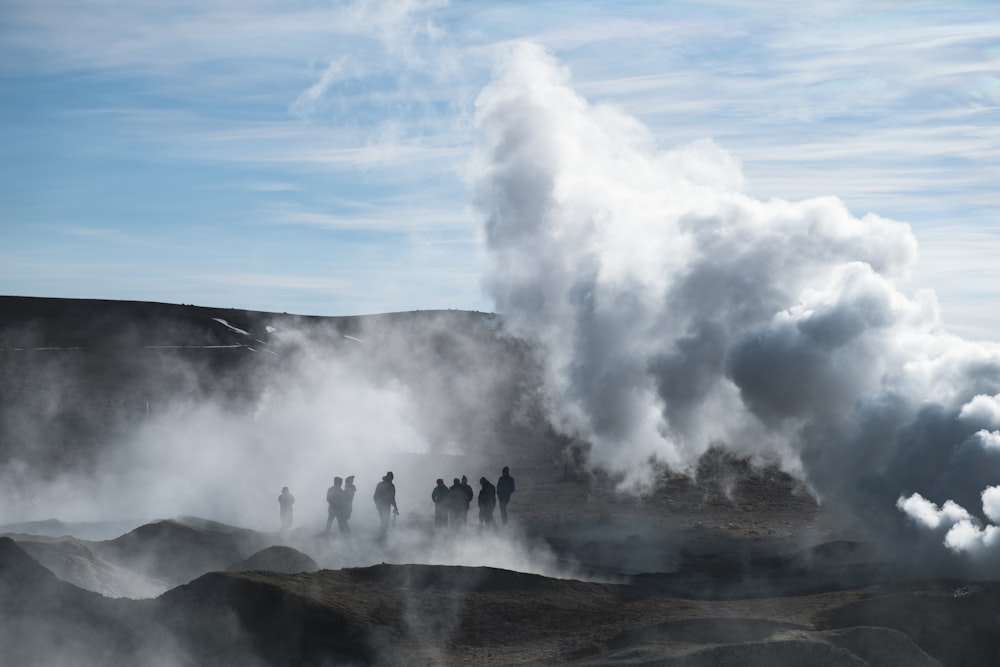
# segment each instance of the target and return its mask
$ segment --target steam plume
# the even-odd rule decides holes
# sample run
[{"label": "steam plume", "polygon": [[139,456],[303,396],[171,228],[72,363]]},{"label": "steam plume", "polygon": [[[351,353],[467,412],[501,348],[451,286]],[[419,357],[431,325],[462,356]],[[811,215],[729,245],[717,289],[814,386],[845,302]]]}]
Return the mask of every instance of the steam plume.
[{"label": "steam plume", "polygon": [[[903,291],[917,258],[917,243],[908,225],[870,214],[857,218],[836,197],[759,201],[746,193],[738,161],[709,139],[663,151],[643,125],[615,107],[591,104],[572,90],[568,73],[539,47],[521,42],[500,57],[495,80],[478,97],[476,119],[479,141],[471,166],[475,202],[484,219],[491,263],[485,284],[511,330],[541,346],[552,421],[562,432],[590,443],[590,463],[620,474],[623,486],[641,489],[651,483],[655,462],[685,471],[713,444],[743,455],[774,457],[805,479],[826,502],[864,513],[880,526],[908,530],[894,504],[903,495],[969,506],[988,485],[1000,483],[997,392],[1000,388],[1000,348],[994,344],[969,342],[942,331],[934,293]],[[904,512],[920,502],[900,503]]]}]

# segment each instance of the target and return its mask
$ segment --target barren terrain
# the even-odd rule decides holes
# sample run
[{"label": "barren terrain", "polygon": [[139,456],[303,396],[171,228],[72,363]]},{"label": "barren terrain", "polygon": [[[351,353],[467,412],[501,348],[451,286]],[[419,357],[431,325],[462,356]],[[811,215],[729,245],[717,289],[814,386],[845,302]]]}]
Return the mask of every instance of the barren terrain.
[{"label": "barren terrain", "polygon": [[[5,654],[18,656],[17,664],[136,664],[235,664],[288,665],[388,664],[773,665],[779,664],[872,665],[995,664],[1000,644],[993,631],[1000,595],[997,583],[913,579],[864,559],[864,545],[847,541],[820,542],[822,513],[792,486],[783,504],[773,491],[753,497],[747,489],[766,488],[755,475],[735,481],[732,499],[679,480],[662,491],[662,501],[602,503],[588,496],[583,482],[554,481],[533,483],[513,507],[514,517],[499,539],[472,529],[460,534],[433,534],[417,516],[408,517],[413,527],[394,529],[382,552],[387,562],[363,567],[336,567],[351,542],[367,549],[374,532],[358,530],[354,538],[326,537],[305,526],[285,539],[188,518],[145,525],[114,540],[95,542],[14,534],[0,543]],[[504,539],[536,554],[532,567],[550,570],[550,576],[486,567],[407,563],[408,552],[419,561],[430,543],[471,542]],[[173,587],[147,600],[114,599],[111,581],[126,586],[130,578],[167,583]],[[105,563],[103,596],[82,589],[101,587],[80,574]],[[75,551],[76,568],[52,554]]]},{"label": "barren terrain", "polygon": [[[995,631],[1000,594],[998,583],[935,578],[900,561],[889,561],[842,516],[832,516],[801,483],[775,467],[710,451],[690,474],[662,472],[651,489],[639,495],[618,490],[614,481],[575,464],[572,447],[522,406],[479,415],[464,435],[469,447],[461,452],[396,455],[401,515],[384,544],[378,543],[370,480],[360,478],[350,536],[325,535],[320,520],[302,519],[286,534],[175,513],[129,521],[127,514],[74,523],[57,516],[23,516],[0,527],[0,654],[11,665],[625,665],[994,665],[1000,663],[1000,638]],[[82,466],[132,420],[145,420],[145,410],[123,400],[143,388],[154,403],[166,377],[185,387],[192,377],[132,359],[91,317],[85,326],[69,326],[75,313],[97,308],[109,322],[156,320],[155,332],[237,347],[198,347],[202,371],[222,380],[211,388],[238,403],[255,398],[238,380],[270,363],[208,317],[226,315],[228,324],[249,332],[265,314],[203,313],[192,307],[122,306],[107,312],[97,304],[42,304],[29,300],[9,300],[3,376],[21,389],[4,393],[2,459],[43,467],[49,455],[51,471]],[[430,494],[436,476],[496,474],[506,464],[518,482],[509,525],[480,531],[474,521],[462,531],[434,530]],[[53,368],[46,345],[74,358],[64,391],[80,400],[67,402],[36,452],[20,426],[45,405]],[[456,345],[462,320],[491,341],[487,316],[456,313],[441,338],[441,377],[421,378],[427,384],[443,383],[466,359]],[[502,391],[530,393],[530,362],[496,381]],[[93,406],[102,401],[128,414],[120,420],[95,419]],[[358,331],[356,321],[328,322],[333,332]],[[447,422],[427,418],[422,424],[436,434]],[[524,352],[509,344],[496,354],[517,358]],[[304,505],[324,490],[297,490]],[[148,343],[150,333],[140,327],[128,333]],[[192,314],[189,321],[173,318],[176,307]],[[410,321],[411,347],[423,348]],[[87,441],[75,449],[73,437],[83,432]]]}]

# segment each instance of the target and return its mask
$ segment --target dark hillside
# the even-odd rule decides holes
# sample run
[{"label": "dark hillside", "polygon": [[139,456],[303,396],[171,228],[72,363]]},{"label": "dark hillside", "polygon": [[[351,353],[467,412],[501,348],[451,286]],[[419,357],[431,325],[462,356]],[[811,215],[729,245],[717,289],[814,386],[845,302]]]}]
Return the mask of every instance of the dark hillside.
[{"label": "dark hillside", "polygon": [[0,461],[13,461],[53,474],[64,469],[87,470],[97,451],[175,401],[210,401],[235,411],[250,412],[265,389],[278,383],[295,383],[295,365],[316,351],[351,359],[372,382],[399,381],[409,387],[419,404],[417,428],[434,445],[464,451],[488,451],[501,440],[529,448],[546,429],[539,410],[537,369],[525,344],[502,334],[498,318],[493,314],[456,311],[424,311],[361,316],[319,317],[157,303],[0,296]]},{"label": "dark hillside", "polygon": [[153,601],[112,600],[61,581],[30,557],[10,538],[0,536],[0,663],[22,667],[64,665],[88,666],[137,664],[152,665],[182,664],[173,656],[162,653],[157,646],[163,633],[148,622]]},{"label": "dark hillside", "polygon": [[[258,570],[239,573],[210,573],[148,601],[108,599],[56,579],[8,538],[0,538],[0,640],[4,665],[251,665],[255,666],[439,664],[456,665],[566,664],[780,665],[996,665],[998,645],[994,631],[998,586],[988,583],[921,581],[807,595],[755,595],[728,600],[680,599],[639,582],[611,584],[549,578],[486,567],[391,565],[290,574]],[[183,539],[172,548],[184,552]]]},{"label": "dark hillside", "polygon": [[137,571],[157,578],[174,585],[187,582],[205,572],[224,570],[231,564],[242,560],[268,545],[266,538],[251,531],[242,529],[227,533],[211,530],[201,529],[175,521],[164,520],[144,525],[113,540],[98,543],[94,546],[110,560],[128,565]]}]

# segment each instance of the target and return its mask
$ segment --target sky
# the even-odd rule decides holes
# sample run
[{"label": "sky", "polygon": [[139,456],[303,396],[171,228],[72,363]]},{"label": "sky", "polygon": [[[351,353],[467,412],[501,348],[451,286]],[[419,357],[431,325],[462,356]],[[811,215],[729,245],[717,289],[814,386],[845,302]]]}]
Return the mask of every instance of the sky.
[{"label": "sky", "polygon": [[544,50],[564,69],[575,93],[590,103],[618,108],[663,150],[710,138],[739,164],[742,191],[761,201],[835,196],[859,219],[869,213],[910,225],[919,245],[919,261],[903,291],[934,289],[948,330],[971,339],[1000,340],[1000,95],[1000,15],[994,2],[747,2],[512,2],[245,0],[129,2],[110,0],[6,0],[0,7],[0,294],[155,301],[318,315],[338,315],[445,308],[491,311],[497,308],[483,284],[488,262],[482,210],[471,201],[477,101],[496,76],[499,55],[521,40]]}]

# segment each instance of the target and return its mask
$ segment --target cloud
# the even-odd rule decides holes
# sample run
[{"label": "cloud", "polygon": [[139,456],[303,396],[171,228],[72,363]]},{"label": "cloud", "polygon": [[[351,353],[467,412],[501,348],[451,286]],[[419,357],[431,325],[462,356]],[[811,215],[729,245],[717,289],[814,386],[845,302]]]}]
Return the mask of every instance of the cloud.
[{"label": "cloud", "polygon": [[321,74],[319,79],[294,100],[289,107],[289,111],[292,115],[304,118],[311,116],[315,113],[317,104],[333,83],[342,75],[344,67],[342,59],[337,61],[331,61]]},{"label": "cloud", "polygon": [[624,486],[641,489],[652,482],[657,463],[685,471],[710,445],[724,446],[739,454],[775,459],[802,476],[828,505],[867,523],[874,533],[893,540],[902,530],[895,507],[899,497],[936,499],[945,509],[915,501],[906,506],[928,527],[954,521],[982,488],[1000,483],[1000,461],[989,430],[1000,382],[1000,345],[968,342],[942,330],[937,302],[931,291],[905,290],[919,259],[916,239],[908,225],[872,214],[857,217],[836,197],[758,200],[745,193],[739,160],[708,138],[664,150],[646,127],[614,105],[590,103],[573,89],[568,70],[536,44],[518,43],[501,55],[494,81],[477,99],[478,144],[469,171],[475,199],[484,227],[490,266],[484,283],[511,330],[541,347],[551,418],[562,432],[590,445],[590,463],[617,474]]},{"label": "cloud", "polygon": [[960,409],[959,417],[964,420],[982,425],[985,429],[995,429],[1000,428],[1000,394],[994,396],[978,395],[974,397]]},{"label": "cloud", "polygon": [[[948,324],[971,322],[962,331],[991,338],[988,310],[977,303],[995,296],[991,281],[963,279],[974,254],[978,271],[989,271],[998,235],[985,231],[996,207],[991,180],[997,158],[990,101],[996,83],[990,71],[996,19],[982,3],[944,10],[846,2],[827,8],[781,6],[764,11],[747,3],[632,5],[623,8],[584,2],[571,17],[555,3],[539,3],[526,13],[521,6],[490,3],[450,6],[436,1],[276,2],[272,0],[145,3],[137,6],[111,0],[31,2],[12,0],[4,5],[0,65],[27,87],[12,92],[11,114],[35,99],[58,118],[34,113],[40,134],[18,131],[9,138],[16,145],[56,130],[70,136],[53,159],[74,158],[91,165],[95,155],[121,159],[150,183],[164,184],[164,167],[189,175],[211,173],[230,181],[284,180],[294,171],[301,203],[327,183],[335,189],[348,171],[411,194],[451,184],[441,198],[460,208],[464,199],[454,172],[472,142],[468,112],[471,100],[488,75],[488,54],[511,39],[532,35],[573,66],[576,89],[599,101],[611,101],[642,122],[656,141],[682,145],[708,136],[743,163],[735,190],[761,198],[803,199],[834,192],[852,212],[872,211],[912,222],[925,245],[922,286],[937,289]],[[212,198],[196,194],[176,216],[189,219],[209,207],[215,220],[252,221],[259,199],[249,198],[225,213]],[[68,179],[64,187],[75,211],[93,210],[95,190]],[[45,183],[55,171],[40,166],[36,175],[21,177]],[[961,241],[979,224],[976,243]],[[38,145],[22,149],[38,163]],[[932,224],[943,232],[928,236],[924,228]]]},{"label": "cloud", "polygon": [[[685,466],[714,439],[735,437],[723,424],[750,425],[780,398],[755,380],[754,358],[764,373],[783,360],[766,358],[764,345],[774,344],[773,352],[807,362],[818,350],[842,348],[903,320],[920,319],[922,306],[894,293],[891,280],[905,277],[915,259],[915,243],[906,226],[877,218],[854,220],[835,198],[817,199],[801,203],[756,201],[743,196],[739,163],[711,141],[701,140],[670,151],[658,151],[646,129],[613,106],[592,106],[570,89],[566,72],[536,46],[516,45],[499,68],[497,80],[479,97],[477,123],[482,139],[472,169],[493,263],[486,285],[514,329],[543,343],[560,423],[565,430],[596,442],[595,456],[625,471],[637,472],[649,456]],[[816,367],[815,387],[850,373],[845,366]],[[705,414],[696,416],[683,409],[671,421],[672,397]],[[704,364],[691,364],[693,345],[699,345]],[[710,412],[729,410],[731,418],[719,421]]]},{"label": "cloud", "polygon": [[203,3],[167,2],[150,5],[132,5],[114,0],[94,0],[85,3],[57,0],[41,5],[21,0],[13,0],[4,6],[8,26],[3,35],[6,43],[35,53],[39,58],[30,67],[43,69],[60,67],[137,68],[167,71],[222,55],[228,58],[308,52],[334,35],[353,36],[379,43],[379,47],[404,55],[409,54],[416,40],[440,38],[445,31],[434,23],[429,14],[447,3],[434,0],[362,0],[328,3],[259,1],[240,3],[217,0]]},{"label": "cloud", "polygon": [[400,57],[405,64],[411,67],[418,67],[424,63],[418,51],[418,43],[425,41],[438,41],[448,33],[444,28],[436,24],[430,14],[435,10],[447,6],[447,0],[359,0],[348,5],[346,9],[350,24],[358,31],[371,32],[378,36],[383,46],[389,54]]},{"label": "cloud", "polygon": [[472,225],[469,215],[461,211],[439,210],[424,210],[412,208],[404,212],[398,210],[372,211],[360,215],[355,213],[335,214],[293,209],[280,211],[276,215],[275,224],[297,225],[329,229],[375,231],[455,230],[470,229]]},{"label": "cloud", "polygon": [[989,520],[995,524],[1000,524],[1000,487],[990,487],[982,492],[982,500],[984,513]]},{"label": "cloud", "polygon": [[946,547],[955,553],[969,556],[980,569],[979,574],[996,575],[1000,568],[995,562],[1000,554],[1000,528],[996,524],[1000,523],[1000,486],[986,487],[981,496],[982,506],[989,524],[982,521],[952,501],[946,501],[941,508],[916,493],[909,497],[900,497],[896,506],[923,528],[938,536]]},{"label": "cloud", "polygon": [[922,497],[918,492],[907,498],[900,497],[897,502],[897,507],[919,524],[928,529],[935,531],[942,527],[949,528],[961,522],[968,521],[973,517],[963,508],[951,501],[946,501],[941,508]]}]

